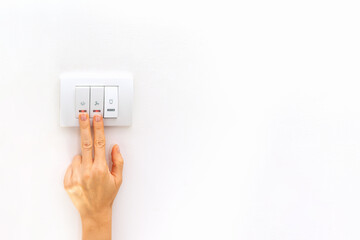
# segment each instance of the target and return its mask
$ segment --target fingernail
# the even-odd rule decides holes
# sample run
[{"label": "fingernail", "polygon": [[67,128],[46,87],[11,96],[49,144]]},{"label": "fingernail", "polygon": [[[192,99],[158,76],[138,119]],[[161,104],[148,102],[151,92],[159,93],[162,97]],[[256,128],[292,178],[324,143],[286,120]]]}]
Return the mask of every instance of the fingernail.
[{"label": "fingernail", "polygon": [[116,145],[116,150],[119,154],[120,152],[120,150],[118,145]]},{"label": "fingernail", "polygon": [[87,119],[87,115],[83,113],[79,115],[81,116],[80,117],[81,121],[86,121]]},{"label": "fingernail", "polygon": [[94,118],[96,122],[100,122],[101,120],[101,116],[99,115],[95,115]]}]

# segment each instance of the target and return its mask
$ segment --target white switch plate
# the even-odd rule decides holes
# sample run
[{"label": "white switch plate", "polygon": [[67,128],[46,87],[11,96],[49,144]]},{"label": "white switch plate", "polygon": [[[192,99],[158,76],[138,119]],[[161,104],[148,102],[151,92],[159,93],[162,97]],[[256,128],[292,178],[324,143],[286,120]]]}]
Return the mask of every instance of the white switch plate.
[{"label": "white switch plate", "polygon": [[[60,75],[60,127],[72,127],[79,126],[78,120],[75,116],[76,109],[75,102],[75,87],[95,87],[100,86],[104,87],[109,86],[114,86],[118,87],[118,118],[104,119],[104,126],[130,126],[132,121],[133,84],[133,77],[131,73],[127,72],[72,72],[70,73],[64,73]],[[92,118],[90,118],[90,119],[92,123]]]}]

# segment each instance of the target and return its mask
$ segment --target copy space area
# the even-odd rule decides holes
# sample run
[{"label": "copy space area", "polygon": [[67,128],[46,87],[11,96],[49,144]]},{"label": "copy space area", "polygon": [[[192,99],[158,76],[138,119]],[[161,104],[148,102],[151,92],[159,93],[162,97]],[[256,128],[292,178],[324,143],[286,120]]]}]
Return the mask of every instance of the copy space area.
[{"label": "copy space area", "polygon": [[27,239],[78,240],[81,234],[80,218],[63,187],[63,176],[74,155],[81,153],[78,128],[59,128],[59,75],[64,72],[83,70],[124,70],[134,73],[134,96],[132,127],[109,127],[105,129],[107,149],[118,143],[125,159],[123,184],[113,206],[113,239],[130,240],[354,240],[360,239],[360,94],[360,62],[359,1],[342,1],[308,0],[302,1],[266,0],[244,1],[227,0],[221,1],[185,0],[181,1],[153,0],[96,1],[46,0],[3,0],[0,4],[0,103],[3,108],[0,118],[0,239]]}]

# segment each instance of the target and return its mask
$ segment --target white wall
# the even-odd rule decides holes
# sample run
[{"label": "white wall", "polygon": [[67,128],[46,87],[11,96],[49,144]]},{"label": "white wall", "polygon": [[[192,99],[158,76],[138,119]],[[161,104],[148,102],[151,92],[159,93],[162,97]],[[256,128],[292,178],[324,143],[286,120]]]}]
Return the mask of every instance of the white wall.
[{"label": "white wall", "polygon": [[3,108],[0,118],[0,239],[81,239],[80,218],[63,188],[63,176],[72,156],[80,152],[78,129],[59,128],[59,73],[73,70],[130,70],[135,75],[135,101],[132,128],[106,128],[107,144],[119,143],[125,159],[124,183],[114,204],[113,239],[130,240],[208,239],[245,240],[331,240],[360,238],[360,121],[359,94],[360,60],[359,1],[336,0],[274,1],[210,1],[198,0],[168,1],[164,0],[86,1],[5,0],[0,3],[0,104]]}]

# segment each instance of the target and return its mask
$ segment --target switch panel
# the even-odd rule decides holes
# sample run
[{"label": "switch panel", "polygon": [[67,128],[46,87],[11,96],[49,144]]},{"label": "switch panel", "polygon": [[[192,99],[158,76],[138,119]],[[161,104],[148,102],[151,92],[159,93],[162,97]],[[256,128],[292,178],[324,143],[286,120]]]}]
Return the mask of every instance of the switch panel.
[{"label": "switch panel", "polygon": [[117,118],[118,116],[118,87],[105,87],[105,93],[104,112],[104,118]]},{"label": "switch panel", "polygon": [[93,120],[94,115],[99,114],[104,117],[104,126],[130,126],[132,119],[133,85],[133,78],[131,73],[125,72],[72,72],[70,73],[65,73],[60,76],[60,125],[63,127],[72,127],[79,126],[79,122],[78,117],[81,112],[89,113],[91,125]]},{"label": "switch panel", "polygon": [[103,116],[104,97],[104,87],[91,87],[90,96],[90,116],[91,118],[96,114]]},{"label": "switch panel", "polygon": [[78,118],[79,114],[83,112],[84,113],[89,113],[89,87],[76,87],[76,93],[75,91],[76,96],[75,107],[75,118]]}]

